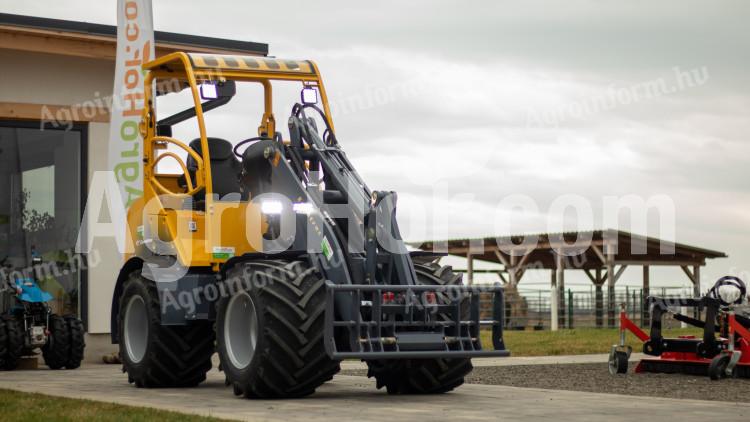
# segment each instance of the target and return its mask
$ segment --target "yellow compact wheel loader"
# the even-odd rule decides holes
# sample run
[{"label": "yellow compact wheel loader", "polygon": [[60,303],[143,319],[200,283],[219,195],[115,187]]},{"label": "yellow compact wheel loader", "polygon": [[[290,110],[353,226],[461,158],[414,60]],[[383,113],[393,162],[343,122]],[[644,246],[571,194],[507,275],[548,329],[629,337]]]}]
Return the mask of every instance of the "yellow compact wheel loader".
[{"label": "yellow compact wheel loader", "polygon": [[[392,394],[443,393],[460,385],[471,370],[471,357],[508,356],[502,341],[503,311],[502,287],[484,289],[493,293],[493,319],[479,320],[480,290],[462,285],[460,275],[436,263],[441,256],[407,251],[395,220],[396,193],[370,190],[354,169],[337,140],[323,83],[315,63],[262,57],[174,53],[145,64],[145,107],[140,128],[143,137],[144,195],[128,209],[128,229],[135,246],[120,271],[112,303],[113,342],[119,343],[124,372],[137,387],[191,387],[203,382],[212,366],[210,357],[218,351],[221,369],[235,394],[250,398],[300,397],[310,394],[338,372],[341,359],[360,359],[368,363],[370,377]],[[242,83],[261,87],[263,112],[257,134],[233,143],[208,133],[204,114],[229,103]],[[277,126],[273,111],[275,83],[298,83],[301,95],[288,114],[286,136]],[[155,97],[183,91],[192,99],[185,110],[165,117],[158,112]],[[195,140],[174,139],[172,126],[185,122],[193,125]],[[493,350],[481,350],[480,329],[483,324],[492,328]],[[167,159],[177,161],[177,175],[160,170]]]}]

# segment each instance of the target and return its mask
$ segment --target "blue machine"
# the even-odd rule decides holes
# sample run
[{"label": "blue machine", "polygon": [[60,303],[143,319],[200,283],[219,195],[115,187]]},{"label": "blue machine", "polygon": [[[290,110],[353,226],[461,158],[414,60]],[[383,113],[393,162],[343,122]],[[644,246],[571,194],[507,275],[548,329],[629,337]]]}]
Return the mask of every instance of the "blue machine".
[{"label": "blue machine", "polygon": [[[30,276],[38,272],[42,259],[32,246],[31,256],[32,266],[20,271],[15,271],[6,258],[2,263],[2,273],[0,291],[4,305],[0,313],[0,341],[7,342],[0,349],[0,370],[11,370],[17,368],[21,356],[34,356],[36,349],[41,349],[45,364],[52,369],[74,369],[80,367],[85,346],[83,323],[73,315],[61,316],[54,314],[49,304],[54,298],[51,294],[41,289],[36,279]],[[11,299],[9,305],[5,299]]]},{"label": "blue machine", "polygon": [[17,299],[22,302],[35,303],[45,303],[52,300],[53,296],[39,287],[35,280],[31,278],[24,278],[15,280],[15,284],[17,291]]}]

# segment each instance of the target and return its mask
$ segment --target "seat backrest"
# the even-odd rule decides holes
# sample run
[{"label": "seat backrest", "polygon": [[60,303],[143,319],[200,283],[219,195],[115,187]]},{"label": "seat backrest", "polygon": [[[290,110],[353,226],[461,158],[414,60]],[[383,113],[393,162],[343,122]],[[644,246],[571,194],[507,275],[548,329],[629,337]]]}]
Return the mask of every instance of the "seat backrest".
[{"label": "seat backrest", "polygon": [[[231,143],[223,139],[210,137],[207,138],[210,157],[211,173],[213,192],[221,199],[227,195],[232,194],[238,194],[233,200],[238,200],[242,198],[239,180],[241,169],[241,163],[233,153]],[[188,155],[186,165],[193,180],[195,180],[195,173],[197,170],[197,164],[193,158]],[[200,155],[203,156],[201,146],[200,137],[190,142],[189,146]],[[201,191],[194,196],[194,199],[198,201],[205,199],[205,192]]]},{"label": "seat backrest", "polygon": [[261,140],[249,145],[244,151],[242,155],[242,166],[244,170],[242,173],[241,183],[244,191],[248,192],[251,198],[253,198],[272,190],[272,179],[273,167],[271,163],[278,148],[278,143],[271,140]]}]

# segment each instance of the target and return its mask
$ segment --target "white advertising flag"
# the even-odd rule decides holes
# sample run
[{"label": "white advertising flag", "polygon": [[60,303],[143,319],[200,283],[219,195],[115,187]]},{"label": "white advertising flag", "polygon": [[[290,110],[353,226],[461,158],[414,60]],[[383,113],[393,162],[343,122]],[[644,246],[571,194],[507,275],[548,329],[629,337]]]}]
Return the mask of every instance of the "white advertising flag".
[{"label": "white advertising flag", "polygon": [[152,7],[151,0],[117,0],[117,14],[118,18],[116,62],[109,139],[109,170],[114,172],[124,204],[128,208],[133,201],[142,196],[143,183],[142,138],[139,131],[139,125],[144,104],[144,96],[142,64],[155,58]]}]

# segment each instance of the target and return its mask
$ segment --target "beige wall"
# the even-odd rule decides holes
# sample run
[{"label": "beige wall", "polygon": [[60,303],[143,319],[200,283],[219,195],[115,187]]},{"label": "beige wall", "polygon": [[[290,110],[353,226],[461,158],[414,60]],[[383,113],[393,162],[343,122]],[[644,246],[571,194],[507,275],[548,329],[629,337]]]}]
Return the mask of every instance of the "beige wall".
[{"label": "beige wall", "polygon": [[[0,79],[0,103],[22,103],[64,105],[74,105],[110,96],[113,83],[114,65],[112,61],[6,50],[0,49],[0,59],[3,69]],[[113,288],[121,262],[113,241],[100,240],[94,243],[94,249],[98,251],[98,265],[88,269],[88,311],[89,333],[108,333],[110,329],[110,311]],[[88,140],[88,181],[90,182],[94,171],[107,169],[107,144],[109,125],[105,123],[89,123]]]},{"label": "beige wall", "polygon": [[97,98],[97,93],[101,96],[111,95],[113,85],[114,63],[110,61],[43,54],[0,49],[0,63],[2,63],[2,79],[0,79],[0,102],[25,102],[41,104],[72,105]]},{"label": "beige wall", "polygon": [[[117,251],[114,240],[96,239],[92,249],[98,253],[100,262],[88,270],[88,333],[110,333],[110,316],[112,295],[117,276],[122,263],[121,255]],[[109,135],[109,124],[97,123],[89,123],[88,169],[89,175],[88,179],[90,182],[94,171],[107,171],[108,155],[107,142]],[[109,215],[102,215],[103,221],[108,221]]]}]

